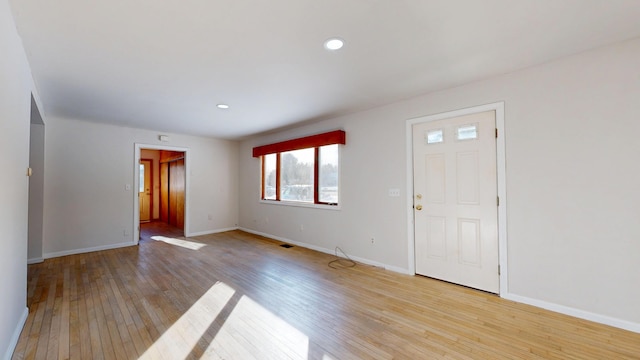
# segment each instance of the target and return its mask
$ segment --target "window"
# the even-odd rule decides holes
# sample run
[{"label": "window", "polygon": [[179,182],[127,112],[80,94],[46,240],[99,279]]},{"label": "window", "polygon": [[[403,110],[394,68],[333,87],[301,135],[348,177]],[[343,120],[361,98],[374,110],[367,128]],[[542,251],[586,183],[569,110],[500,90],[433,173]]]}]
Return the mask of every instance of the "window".
[{"label": "window", "polygon": [[261,200],[267,200],[296,203],[337,205],[339,200],[339,144],[345,144],[345,134],[343,130],[326,133],[253,148],[253,156],[261,158]]},{"label": "window", "polygon": [[457,129],[457,140],[468,140],[477,139],[478,135],[477,130],[477,124],[468,124],[470,125],[459,126]]},{"label": "window", "polygon": [[263,168],[264,176],[263,174],[264,192],[263,197],[264,199],[275,200],[276,198],[276,178],[277,174],[276,170],[277,158],[276,154],[269,154],[263,156]]},{"label": "window", "polygon": [[427,144],[442,143],[444,140],[444,133],[442,129],[437,129],[435,130],[430,130],[426,132],[426,140]]},{"label": "window", "polygon": [[144,164],[139,164],[139,191],[140,193],[145,192],[144,179],[145,181],[145,168]]},{"label": "window", "polygon": [[319,194],[319,202],[324,203],[338,203],[338,177],[339,173],[338,152],[338,145],[328,145],[326,146],[320,147],[318,176]]}]

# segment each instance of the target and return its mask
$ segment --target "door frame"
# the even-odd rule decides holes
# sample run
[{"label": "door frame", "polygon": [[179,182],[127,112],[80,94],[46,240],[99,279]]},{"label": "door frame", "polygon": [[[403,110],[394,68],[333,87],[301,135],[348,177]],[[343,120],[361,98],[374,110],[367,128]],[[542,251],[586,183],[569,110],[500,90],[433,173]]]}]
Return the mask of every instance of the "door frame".
[{"label": "door frame", "polygon": [[496,161],[497,193],[499,198],[498,215],[498,225],[499,287],[499,295],[508,293],[507,229],[507,213],[506,176],[506,157],[505,151],[506,147],[504,125],[504,102],[496,102],[462,109],[413,118],[406,121],[406,145],[407,193],[406,192],[407,210],[408,250],[408,273],[415,276],[415,244],[413,198],[414,185],[413,178],[413,125],[428,122],[495,110],[495,118],[498,135],[496,142]]},{"label": "door frame", "polygon": [[[189,236],[190,232],[189,211],[190,177],[190,161],[189,148],[183,147],[137,143],[134,143],[134,150],[133,175],[134,177],[133,184],[139,184],[139,179],[140,175],[139,170],[139,166],[141,149],[177,151],[184,153],[185,169],[184,211],[184,225],[183,232],[185,237]],[[139,219],[139,202],[138,193],[134,192],[135,196],[133,197],[134,207],[133,219],[134,231],[134,244],[138,245],[140,236]]]}]

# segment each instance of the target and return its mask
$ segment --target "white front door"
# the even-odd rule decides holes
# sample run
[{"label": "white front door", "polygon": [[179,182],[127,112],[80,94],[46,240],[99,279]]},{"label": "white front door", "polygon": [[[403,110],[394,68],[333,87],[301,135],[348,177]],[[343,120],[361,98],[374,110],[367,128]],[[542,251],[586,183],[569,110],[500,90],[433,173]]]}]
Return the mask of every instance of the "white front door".
[{"label": "white front door", "polygon": [[413,125],[414,219],[416,273],[494,293],[499,293],[498,251],[496,148],[496,130],[495,110],[441,120],[420,123]]}]

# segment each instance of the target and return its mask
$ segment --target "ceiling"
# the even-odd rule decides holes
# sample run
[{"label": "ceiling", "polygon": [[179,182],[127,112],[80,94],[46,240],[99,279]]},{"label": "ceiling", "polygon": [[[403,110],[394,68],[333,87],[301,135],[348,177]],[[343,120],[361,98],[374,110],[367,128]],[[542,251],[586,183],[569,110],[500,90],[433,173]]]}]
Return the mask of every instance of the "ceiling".
[{"label": "ceiling", "polygon": [[[234,139],[282,128],[298,123],[326,119],[509,72],[596,47],[640,36],[640,0],[340,0],[163,0],[11,0],[12,11],[28,57],[46,116],[58,116],[170,132]],[[332,52],[324,49],[323,42],[334,35],[345,40],[344,49]],[[217,103],[230,104],[229,110],[217,109]]]}]

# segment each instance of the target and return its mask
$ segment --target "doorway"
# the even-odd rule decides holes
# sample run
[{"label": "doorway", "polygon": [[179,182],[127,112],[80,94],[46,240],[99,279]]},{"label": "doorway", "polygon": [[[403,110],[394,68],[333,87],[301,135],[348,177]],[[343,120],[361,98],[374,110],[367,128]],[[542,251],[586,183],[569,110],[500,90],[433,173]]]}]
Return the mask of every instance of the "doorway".
[{"label": "doorway", "polygon": [[134,216],[135,242],[140,240],[141,224],[152,224],[161,225],[163,229],[167,227],[173,228],[172,233],[182,236],[188,234],[187,206],[188,202],[188,193],[187,193],[189,178],[187,171],[188,157],[188,149],[175,147],[151,145],[136,144],[135,151],[136,166],[134,173],[134,177],[137,187]]},{"label": "doorway", "polygon": [[28,243],[27,260],[28,264],[38,263],[43,261],[43,253],[44,201],[45,130],[45,125],[33,94],[32,93],[31,98],[30,129],[29,166],[33,173],[29,176],[28,219]]},{"label": "doorway", "polygon": [[415,273],[494,293],[506,292],[506,196],[504,186],[504,136],[499,137],[504,123],[503,102],[409,120],[407,124],[408,154],[408,201],[411,208],[408,215],[410,229],[410,270]]}]

